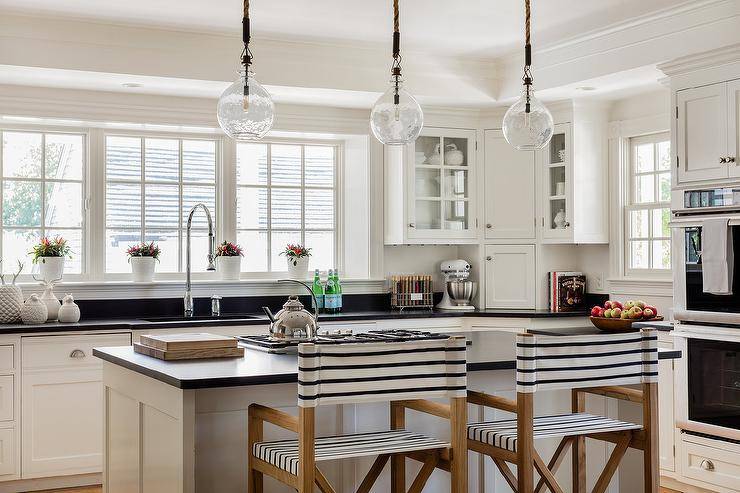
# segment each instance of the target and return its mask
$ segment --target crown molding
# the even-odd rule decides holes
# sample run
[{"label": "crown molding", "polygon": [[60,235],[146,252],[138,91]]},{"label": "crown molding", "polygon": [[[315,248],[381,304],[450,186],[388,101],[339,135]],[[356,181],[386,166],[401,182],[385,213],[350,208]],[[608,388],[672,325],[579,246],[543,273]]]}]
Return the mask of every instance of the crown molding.
[{"label": "crown molding", "polygon": [[678,58],[674,60],[664,63],[658,65],[657,68],[669,77],[673,77],[686,74],[697,71],[735,63],[740,63],[740,43],[718,48],[705,52]]}]

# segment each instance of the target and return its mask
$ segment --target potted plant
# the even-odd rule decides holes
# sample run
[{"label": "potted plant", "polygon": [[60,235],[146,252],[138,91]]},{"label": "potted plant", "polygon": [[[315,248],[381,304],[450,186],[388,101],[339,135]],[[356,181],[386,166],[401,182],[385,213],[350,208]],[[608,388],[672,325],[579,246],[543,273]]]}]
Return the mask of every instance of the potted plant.
[{"label": "potted plant", "polygon": [[298,244],[288,244],[280,255],[286,255],[289,277],[300,280],[307,278],[308,267],[309,259],[311,255],[310,248],[306,248],[302,245]]},{"label": "potted plant", "polygon": [[128,260],[132,267],[133,282],[152,282],[154,277],[155,264],[159,259],[161,252],[160,247],[153,242],[147,243],[142,241],[142,243],[130,246],[127,250]]},{"label": "potted plant", "polygon": [[225,241],[217,246],[216,257],[216,268],[222,280],[237,280],[240,278],[241,266],[241,259],[243,256],[243,251],[240,245]]},{"label": "potted plant", "polygon": [[68,244],[67,240],[60,236],[55,236],[54,238],[44,237],[33,249],[30,253],[33,255],[33,263],[39,265],[39,270],[40,280],[46,282],[55,282],[61,280],[63,276],[65,258],[70,257],[71,249]]}]

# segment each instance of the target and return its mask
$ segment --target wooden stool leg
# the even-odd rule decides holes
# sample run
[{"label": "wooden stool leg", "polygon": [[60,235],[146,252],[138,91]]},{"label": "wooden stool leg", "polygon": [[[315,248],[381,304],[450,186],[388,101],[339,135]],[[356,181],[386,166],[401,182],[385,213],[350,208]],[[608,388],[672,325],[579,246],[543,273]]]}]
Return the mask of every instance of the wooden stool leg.
[{"label": "wooden stool leg", "polygon": [[517,493],[534,493],[534,486],[533,427],[533,394],[529,393],[517,393],[517,482],[518,484]]},{"label": "wooden stool leg", "polygon": [[[586,493],[586,465],[585,442],[585,437],[573,437],[572,452],[572,487],[573,493]],[[572,390],[572,413],[585,412],[585,394],[576,390]]]},{"label": "wooden stool leg", "polygon": [[248,420],[248,493],[263,493],[263,474],[252,467],[253,459],[253,453],[252,448],[253,444],[263,440],[263,424],[261,420],[249,417]]},{"label": "wooden stool leg", "polygon": [[[406,493],[405,466],[406,457],[401,454],[394,454],[391,459],[391,493]],[[391,401],[390,408],[390,429],[405,429],[405,408],[396,404]]]},{"label": "wooden stool leg", "polygon": [[658,390],[657,383],[647,383],[643,385],[643,425],[645,432],[645,441],[643,453],[644,469],[644,493],[659,493],[659,460],[658,415]]},{"label": "wooden stool leg", "polygon": [[299,407],[299,457],[298,480],[298,493],[314,493],[315,471],[315,452],[314,448],[315,434],[315,408]]},{"label": "wooden stool leg", "polygon": [[451,493],[467,493],[468,481],[467,454],[467,398],[451,398],[450,407],[451,443],[452,451],[450,464],[451,484]]}]

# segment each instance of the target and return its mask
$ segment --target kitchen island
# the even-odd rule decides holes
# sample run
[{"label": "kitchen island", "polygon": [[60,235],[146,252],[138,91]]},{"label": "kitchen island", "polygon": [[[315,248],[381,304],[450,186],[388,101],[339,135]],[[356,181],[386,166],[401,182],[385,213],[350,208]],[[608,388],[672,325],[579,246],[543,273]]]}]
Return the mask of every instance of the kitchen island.
[{"label": "kitchen island", "polygon": [[[264,404],[295,414],[297,395],[297,359],[295,355],[273,354],[247,349],[242,359],[165,362],[135,353],[131,347],[95,348],[94,355],[103,360],[103,378],[105,390],[105,440],[104,485],[107,493],[155,491],[160,492],[245,492],[247,484],[247,408],[252,403]],[[477,331],[464,333],[470,342],[468,349],[469,388],[514,397],[514,332]],[[317,436],[388,429],[388,403],[321,407],[317,413]],[[324,463],[322,468],[338,492],[355,491],[372,459]],[[469,454],[469,491],[508,491],[490,461],[482,461],[477,454]],[[560,391],[537,396],[538,413],[570,412],[570,393]],[[446,439],[447,427],[439,418],[415,414],[407,427]],[[594,475],[600,470],[607,455],[605,444],[593,443],[589,450],[589,471]],[[598,395],[587,403],[591,412],[616,414],[616,407]],[[446,473],[435,472],[425,491],[446,492],[449,488]],[[468,412],[471,420],[500,418],[505,414],[471,405]],[[287,432],[267,427],[265,439],[290,438]],[[290,491],[267,479],[265,492]],[[388,477],[381,477],[375,491],[386,491]],[[679,358],[680,353],[662,350],[661,358]],[[542,450],[546,455],[557,443],[541,442]],[[416,472],[415,464],[408,464],[409,481]],[[567,471],[562,479],[567,484]]]}]

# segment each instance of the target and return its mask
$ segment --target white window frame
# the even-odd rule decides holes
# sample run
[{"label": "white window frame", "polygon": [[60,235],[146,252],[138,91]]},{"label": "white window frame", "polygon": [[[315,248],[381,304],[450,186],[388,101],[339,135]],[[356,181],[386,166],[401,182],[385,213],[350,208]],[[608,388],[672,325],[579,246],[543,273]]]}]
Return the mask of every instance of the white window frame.
[{"label": "white window frame", "polygon": [[[91,236],[91,230],[94,226],[90,214],[89,199],[91,187],[91,140],[90,129],[73,126],[6,124],[0,125],[0,246],[2,242],[2,215],[3,187],[5,178],[2,177],[2,155],[3,149],[2,138],[2,132],[15,132],[36,133],[42,135],[42,178],[18,179],[18,181],[30,181],[42,183],[42,199],[41,226],[37,228],[28,227],[12,228],[7,229],[40,229],[43,235],[45,230],[81,230],[82,252],[72,252],[72,255],[80,255],[81,273],[77,274],[64,274],[64,280],[73,282],[85,280],[90,277],[91,263],[90,255],[92,251],[90,240]],[[60,227],[62,228],[53,227],[47,228],[44,224],[44,215],[45,191],[43,185],[48,182],[81,182],[77,180],[50,180],[45,177],[45,138],[47,134],[81,135],[83,139],[83,166],[81,183],[82,187],[82,224],[80,228]],[[24,273],[16,280],[21,283],[28,282],[36,282],[32,273],[32,258],[29,254],[24,267]],[[17,266],[3,265],[3,269],[6,274],[13,272]]]},{"label": "white window frame", "polygon": [[[625,278],[654,279],[671,279],[671,268],[652,268],[652,240],[664,240],[671,241],[670,235],[666,237],[653,235],[653,227],[649,211],[662,208],[670,208],[670,198],[666,201],[658,201],[647,203],[635,203],[635,197],[636,189],[635,180],[638,175],[655,175],[666,172],[670,174],[671,170],[636,173],[636,146],[651,143],[655,146],[656,158],[658,142],[671,141],[670,132],[655,132],[625,139],[624,167],[624,176],[625,190],[622,208],[622,221],[621,236],[623,255],[623,270]],[[630,212],[638,210],[648,210],[648,236],[642,239],[648,241],[648,256],[649,268],[632,268],[630,262],[630,245],[631,241],[630,226]],[[655,198],[659,200],[659,182],[655,179]]]},{"label": "white window frame", "polygon": [[[142,230],[146,231],[144,203],[144,193],[146,184],[159,184],[160,182],[145,181],[143,164],[145,159],[144,143],[146,138],[177,140],[206,140],[215,142],[216,152],[215,175],[215,198],[216,210],[210,213],[215,216],[214,227],[214,233],[217,243],[221,241],[223,226],[224,207],[222,197],[224,188],[228,185],[222,180],[225,162],[223,150],[223,138],[217,135],[177,132],[125,131],[113,129],[100,132],[100,165],[102,177],[102,187],[100,191],[102,198],[102,223],[98,224],[99,232],[99,260],[97,258],[99,277],[105,280],[130,280],[133,276],[128,273],[106,273],[106,261],[105,242],[107,226],[106,221],[107,193],[107,168],[106,155],[107,137],[118,137],[139,138],[142,142],[141,154],[142,172],[140,180],[136,181],[115,181],[119,183],[137,184],[141,186],[142,194],[141,198],[142,204],[141,214]],[[156,273],[156,280],[176,280],[183,279],[185,275],[185,266],[183,257],[182,271],[178,272]],[[192,278],[197,279],[204,279],[213,278],[213,274],[206,272],[192,272]],[[185,225],[178,229],[180,240],[185,246]],[[170,185],[177,184],[180,190],[180,200],[182,200],[182,175],[177,182],[166,182]],[[182,145],[180,145],[180,165],[182,165]],[[178,252],[178,258],[181,254],[181,248]],[[199,254],[193,251],[193,256]]]},{"label": "white window frame", "polygon": [[[269,223],[270,206],[269,191],[273,188],[279,188],[300,189],[304,206],[301,221],[301,241],[305,243],[305,233],[315,231],[328,231],[319,229],[315,230],[305,230],[305,190],[315,187],[306,187],[304,182],[299,186],[272,185],[269,181],[267,185],[243,185],[237,183],[236,170],[237,162],[236,155],[238,142],[233,144],[233,170],[230,170],[233,184],[229,189],[234,191],[233,205],[234,211],[233,222],[228,229],[232,232],[230,236],[235,242],[239,231],[266,231],[268,235],[268,269],[270,265],[270,233],[273,229]],[[343,178],[343,172],[344,141],[334,139],[266,138],[254,143],[273,145],[290,145],[335,147],[333,197],[335,209],[333,230],[334,234],[334,266],[340,271],[340,275],[344,272],[343,243],[342,229],[343,219],[343,198],[342,191],[344,187]],[[258,229],[240,229],[236,223],[237,192],[239,188],[268,188],[268,228],[264,230]],[[243,271],[241,274],[243,278],[256,279],[277,279],[286,277],[287,267],[283,269],[264,272],[253,272]],[[270,158],[270,150],[268,146],[268,167]],[[301,161],[304,166],[304,156],[302,151]],[[302,168],[302,181],[306,178]],[[283,231],[280,227],[273,231]]]}]

